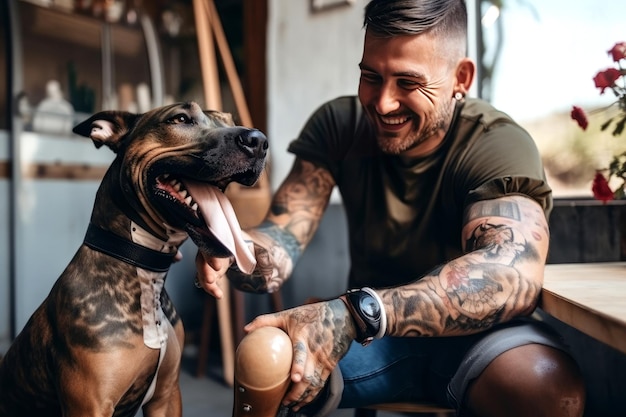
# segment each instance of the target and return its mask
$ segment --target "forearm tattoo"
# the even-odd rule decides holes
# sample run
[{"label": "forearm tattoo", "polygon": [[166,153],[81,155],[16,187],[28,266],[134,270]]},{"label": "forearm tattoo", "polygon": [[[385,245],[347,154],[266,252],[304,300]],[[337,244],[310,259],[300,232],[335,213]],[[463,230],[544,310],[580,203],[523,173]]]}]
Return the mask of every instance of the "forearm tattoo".
[{"label": "forearm tattoo", "polygon": [[252,275],[246,275],[235,270],[227,275],[236,287],[245,291],[259,293],[276,291],[289,277],[302,252],[316,231],[327,204],[334,182],[328,171],[311,163],[297,159],[291,172],[275,195],[266,221],[248,233],[254,241],[254,251],[257,261],[257,265]]},{"label": "forearm tattoo", "polygon": [[290,230],[282,228],[271,222],[266,221],[259,225],[256,230],[267,235],[285,250],[290,258],[292,263],[295,264],[301,255],[301,250],[300,243]]},{"label": "forearm tattoo", "polygon": [[[288,232],[276,227],[270,228],[266,226],[264,230],[252,230],[247,233],[254,239],[253,246],[257,264],[252,274],[248,275],[241,272],[233,265],[228,273],[228,278],[235,287],[243,291],[255,293],[271,293],[277,291],[291,274],[294,263],[289,251],[284,248],[289,246],[296,259],[299,254],[299,249],[293,245],[294,238]],[[266,230],[273,230],[269,235]]]},{"label": "forearm tattoo", "polygon": [[386,305],[392,305],[388,333],[395,336],[431,336],[468,334],[483,330],[519,315],[530,314],[536,304],[541,286],[541,280],[536,278],[544,264],[548,237],[545,217],[538,205],[524,197],[475,203],[468,212],[465,224],[473,228],[465,240],[466,254],[439,267],[423,278],[408,285],[381,291]]}]

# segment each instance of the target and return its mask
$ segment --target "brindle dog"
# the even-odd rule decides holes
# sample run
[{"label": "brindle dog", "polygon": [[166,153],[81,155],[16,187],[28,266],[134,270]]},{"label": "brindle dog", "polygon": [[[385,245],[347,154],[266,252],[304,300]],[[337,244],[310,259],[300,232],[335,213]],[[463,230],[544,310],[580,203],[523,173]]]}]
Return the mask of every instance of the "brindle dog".
[{"label": "brindle dog", "polygon": [[176,417],[182,414],[179,372],[184,333],[183,326],[163,286],[165,275],[181,244],[189,235],[199,249],[217,256],[230,256],[231,252],[211,233],[206,215],[199,214],[197,202],[186,186],[195,183],[195,188],[215,186],[222,191],[232,180],[248,186],[254,184],[263,169],[268,146],[265,136],[258,130],[235,126],[228,114],[202,110],[195,102],[168,105],[139,115],[122,112],[100,112],[74,128],[74,132],[91,138],[97,147],[106,145],[117,154],[99,187],[85,240],[42,304],[34,313],[0,363],[0,417],[60,416],[71,417],[102,416],[134,416],[141,407],[145,417]]}]

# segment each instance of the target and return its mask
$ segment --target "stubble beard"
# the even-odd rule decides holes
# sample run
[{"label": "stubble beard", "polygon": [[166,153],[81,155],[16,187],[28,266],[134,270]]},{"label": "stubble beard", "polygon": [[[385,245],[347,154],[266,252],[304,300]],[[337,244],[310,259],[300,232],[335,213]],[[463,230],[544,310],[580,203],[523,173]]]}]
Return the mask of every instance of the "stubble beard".
[{"label": "stubble beard", "polygon": [[[450,126],[454,110],[454,105],[449,106],[441,106],[436,114],[435,118],[430,123],[419,130],[415,130],[415,124],[407,136],[401,136],[397,133],[389,132],[379,132],[377,135],[377,142],[380,149],[383,153],[394,155],[399,155],[409,150],[414,149],[435,135],[441,132],[445,133]],[[414,115],[411,120],[419,119]]]}]

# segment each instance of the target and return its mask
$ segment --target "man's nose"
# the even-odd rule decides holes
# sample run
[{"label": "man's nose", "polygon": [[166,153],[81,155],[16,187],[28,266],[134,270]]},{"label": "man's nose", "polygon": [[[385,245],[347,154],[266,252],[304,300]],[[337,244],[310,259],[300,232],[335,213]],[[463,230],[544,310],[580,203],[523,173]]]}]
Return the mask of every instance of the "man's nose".
[{"label": "man's nose", "polygon": [[379,114],[384,115],[392,112],[396,110],[400,107],[396,92],[396,88],[388,85],[383,84],[380,89],[376,105],[376,109]]}]

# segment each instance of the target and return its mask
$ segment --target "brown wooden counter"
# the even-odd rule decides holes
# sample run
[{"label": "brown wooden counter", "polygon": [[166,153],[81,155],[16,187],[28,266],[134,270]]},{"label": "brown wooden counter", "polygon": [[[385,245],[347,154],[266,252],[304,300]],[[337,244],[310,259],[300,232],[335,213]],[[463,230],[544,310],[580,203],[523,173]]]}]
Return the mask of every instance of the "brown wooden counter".
[{"label": "brown wooden counter", "polygon": [[540,302],[540,306],[546,313],[626,354],[626,262],[611,263],[548,264],[545,269],[544,286]]}]

